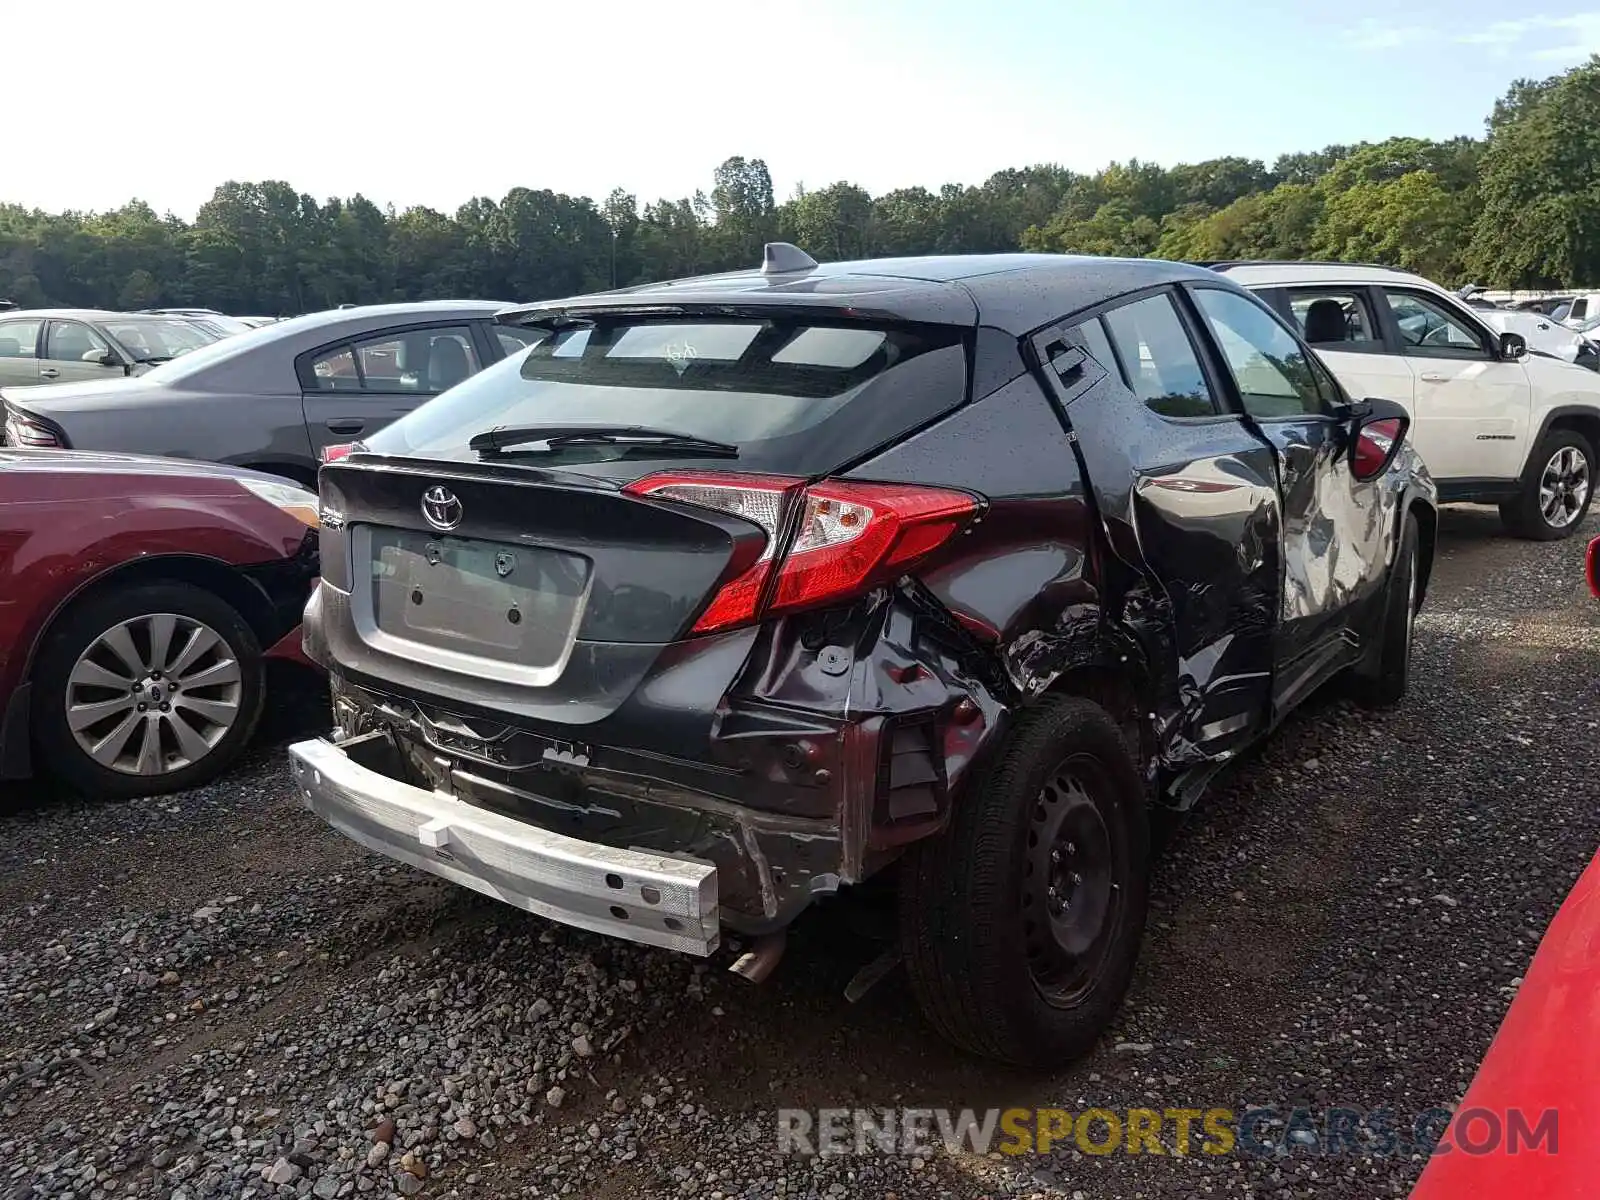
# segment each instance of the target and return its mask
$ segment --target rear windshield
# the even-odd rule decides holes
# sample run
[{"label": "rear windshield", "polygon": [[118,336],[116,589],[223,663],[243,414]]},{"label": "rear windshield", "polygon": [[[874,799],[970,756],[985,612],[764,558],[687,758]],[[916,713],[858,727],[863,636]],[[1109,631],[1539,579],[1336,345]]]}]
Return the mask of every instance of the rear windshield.
[{"label": "rear windshield", "polygon": [[[466,444],[472,436],[498,426],[636,426],[738,445],[740,458],[729,469],[824,474],[961,404],[966,394],[966,353],[962,330],[943,326],[884,326],[787,320],[646,319],[630,316],[543,331],[535,344],[465,381],[366,440],[371,451],[390,455],[454,458],[473,457]],[[650,453],[643,448],[587,446],[537,454],[531,460],[552,465]]]}]

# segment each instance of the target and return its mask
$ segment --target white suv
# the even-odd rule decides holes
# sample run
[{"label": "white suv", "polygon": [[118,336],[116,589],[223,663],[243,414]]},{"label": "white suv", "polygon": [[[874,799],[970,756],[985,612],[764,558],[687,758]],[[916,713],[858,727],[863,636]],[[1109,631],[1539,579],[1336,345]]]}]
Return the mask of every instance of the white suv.
[{"label": "white suv", "polygon": [[1578,528],[1589,507],[1600,448],[1600,373],[1528,349],[1521,334],[1496,332],[1458,297],[1420,277],[1389,268],[1316,262],[1212,263],[1296,324],[1354,397],[1387,397],[1412,412],[1412,440],[1437,482],[1442,500],[1497,503],[1508,529],[1525,537],[1548,540],[1566,537]]}]

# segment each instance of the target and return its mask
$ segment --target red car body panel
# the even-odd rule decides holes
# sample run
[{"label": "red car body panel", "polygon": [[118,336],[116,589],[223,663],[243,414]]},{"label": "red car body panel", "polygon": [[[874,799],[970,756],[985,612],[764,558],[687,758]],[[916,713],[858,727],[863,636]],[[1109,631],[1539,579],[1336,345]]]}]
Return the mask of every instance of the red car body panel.
[{"label": "red car body panel", "polygon": [[[293,662],[318,671],[322,669],[309,658],[304,651],[302,630],[297,626],[264,651],[264,658]],[[316,584],[313,580],[313,591]]]},{"label": "red car body panel", "polygon": [[[1600,858],[1596,857],[1572,890],[1546,932],[1521,987],[1446,1134],[1449,1151],[1432,1156],[1410,1200],[1471,1200],[1475,1198],[1538,1197],[1542,1200],[1574,1200],[1595,1196],[1600,1182],[1600,1141],[1593,1132],[1600,1123]],[[1509,1137],[1490,1138],[1496,1121],[1503,1134],[1516,1111],[1527,1129],[1536,1129],[1548,1110],[1555,1110],[1555,1143],[1513,1145]]]},{"label": "red car body panel", "polygon": [[[81,590],[134,563],[159,559],[194,560],[238,570],[243,578],[278,563],[314,565],[315,536],[300,520],[242,487],[238,480],[256,473],[215,464],[134,456],[0,447],[0,716],[11,718],[9,702],[25,682],[34,654],[53,617]],[[283,628],[270,627],[267,643],[281,656],[298,657],[297,613]],[[278,646],[292,641],[296,648],[286,652]],[[304,570],[306,595],[312,571]]]}]

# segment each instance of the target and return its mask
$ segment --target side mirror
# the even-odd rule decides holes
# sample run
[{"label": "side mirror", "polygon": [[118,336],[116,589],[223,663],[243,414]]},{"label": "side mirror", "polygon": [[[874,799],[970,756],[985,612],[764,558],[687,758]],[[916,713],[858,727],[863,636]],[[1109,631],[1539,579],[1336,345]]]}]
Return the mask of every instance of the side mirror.
[{"label": "side mirror", "polygon": [[1498,350],[1498,357],[1503,360],[1513,361],[1521,359],[1528,353],[1527,343],[1523,335],[1513,332],[1505,332],[1500,335]]},{"label": "side mirror", "polygon": [[81,361],[98,365],[109,366],[116,366],[121,365],[118,356],[111,350],[91,350],[82,354]]},{"label": "side mirror", "polygon": [[1391,464],[1402,446],[1411,422],[1410,414],[1398,403],[1390,400],[1378,398],[1364,400],[1348,407],[1348,417],[1351,423],[1350,446],[1349,450],[1352,473],[1357,480],[1368,481],[1381,476]]}]

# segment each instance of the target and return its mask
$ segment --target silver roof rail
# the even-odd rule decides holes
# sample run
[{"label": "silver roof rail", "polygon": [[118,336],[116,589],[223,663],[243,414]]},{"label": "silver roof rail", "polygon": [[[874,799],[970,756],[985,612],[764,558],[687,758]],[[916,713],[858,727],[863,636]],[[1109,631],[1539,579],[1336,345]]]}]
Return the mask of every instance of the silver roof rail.
[{"label": "silver roof rail", "polygon": [[801,249],[789,243],[781,242],[770,242],[765,244],[762,274],[769,275],[804,272],[816,269],[820,265]]}]

